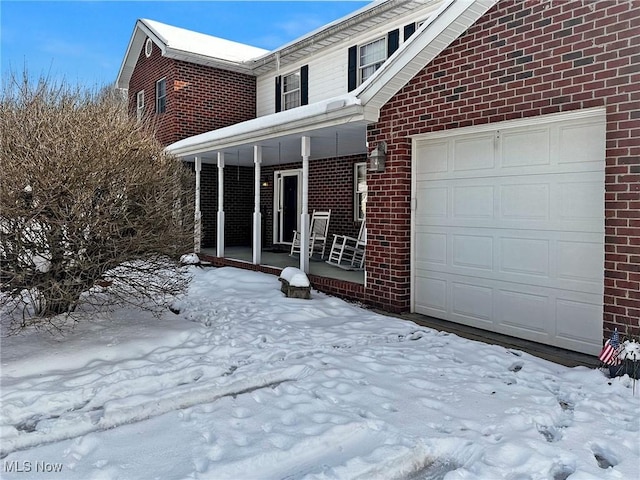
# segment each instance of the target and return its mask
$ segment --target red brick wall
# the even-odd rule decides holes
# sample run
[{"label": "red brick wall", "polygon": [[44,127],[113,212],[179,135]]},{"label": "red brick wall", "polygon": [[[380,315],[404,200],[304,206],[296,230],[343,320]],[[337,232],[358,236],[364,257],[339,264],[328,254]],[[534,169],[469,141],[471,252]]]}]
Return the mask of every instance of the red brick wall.
[{"label": "red brick wall", "polygon": [[[252,167],[239,167],[227,164],[224,171],[224,191],[225,231],[225,246],[244,246],[251,245],[253,213],[253,184],[254,172]],[[202,247],[207,248],[215,248],[217,240],[218,183],[217,164],[203,164],[201,171],[201,191]]]},{"label": "red brick wall", "polygon": [[409,135],[599,106],[606,107],[607,116],[604,328],[606,333],[616,327],[623,333],[638,335],[640,312],[640,109],[640,3],[627,1],[542,1],[502,0],[391,99],[382,110],[379,123],[369,128],[368,138],[371,145],[383,139],[390,145],[386,172],[369,176],[367,269],[368,275],[367,301],[393,311],[409,309],[410,269],[410,181],[411,147]]},{"label": "red brick wall", "polygon": [[[142,47],[129,86],[129,109],[135,116],[137,91],[145,90],[145,112],[150,115],[156,126],[158,140],[166,145],[191,136],[220,128],[251,119],[256,117],[256,79],[252,76],[161,57],[161,50],[155,44],[151,56],[147,58]],[[155,81],[166,78],[167,92],[166,113],[155,115]]]},{"label": "red brick wall", "polygon": [[[145,114],[153,123],[156,129],[156,135],[160,142],[166,145],[178,140],[171,132],[172,128],[169,115],[172,102],[172,94],[170,86],[174,82],[174,60],[162,57],[159,47],[154,44],[151,55],[147,58],[142,47],[128,87],[129,109],[132,115],[136,116],[136,97],[138,92],[144,90],[145,102]],[[162,114],[155,115],[156,108],[155,104],[156,96],[155,92],[156,82],[166,77],[167,91],[167,111]]]},{"label": "red brick wall", "polygon": [[[354,221],[354,164],[365,161],[364,155],[351,156],[325,159],[314,159],[309,161],[309,194],[308,201],[309,215],[314,210],[331,210],[331,217],[329,227],[329,239],[334,234],[357,236],[360,226],[359,222]],[[261,208],[264,232],[263,239],[263,245],[267,247],[273,246],[273,175],[276,170],[285,170],[302,168],[301,162],[272,166],[266,166],[261,168],[261,177],[268,182],[268,186],[261,187]],[[327,246],[327,254],[330,246]]]}]

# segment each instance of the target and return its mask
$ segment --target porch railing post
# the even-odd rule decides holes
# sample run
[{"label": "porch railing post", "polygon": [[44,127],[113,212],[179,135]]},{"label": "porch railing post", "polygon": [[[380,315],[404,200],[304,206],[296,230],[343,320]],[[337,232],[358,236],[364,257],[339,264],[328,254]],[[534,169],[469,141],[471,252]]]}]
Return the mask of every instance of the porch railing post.
[{"label": "porch railing post", "polygon": [[224,257],[225,218],[223,198],[224,200],[224,152],[218,152],[217,156],[218,176],[218,200],[217,223],[217,231],[216,254],[217,257]]},{"label": "porch railing post", "polygon": [[261,243],[262,233],[262,218],[260,208],[261,167],[262,157],[262,147],[258,145],[254,145],[254,202],[253,225],[253,264],[258,265],[261,263],[261,251],[262,247]]},{"label": "porch railing post", "polygon": [[201,186],[200,188],[201,176],[201,157],[195,157],[195,207],[194,230],[194,253],[200,253],[201,249],[201,216],[200,195]]},{"label": "porch railing post", "polygon": [[309,166],[310,146],[310,137],[304,135],[301,139],[302,171],[302,208],[300,226],[301,237],[300,258],[300,268],[304,273],[309,273],[309,224],[308,201]]}]

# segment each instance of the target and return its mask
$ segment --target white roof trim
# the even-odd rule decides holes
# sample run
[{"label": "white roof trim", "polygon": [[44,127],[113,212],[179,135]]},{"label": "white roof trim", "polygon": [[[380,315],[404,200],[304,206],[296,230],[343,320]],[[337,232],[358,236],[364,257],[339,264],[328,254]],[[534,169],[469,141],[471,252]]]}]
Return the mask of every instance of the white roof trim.
[{"label": "white roof trim", "polygon": [[448,0],[414,33],[410,40],[402,44],[398,50],[364,83],[351,93],[357,96],[368,109],[379,109],[387,102],[407,83],[473,24],[499,0]]},{"label": "white roof trim", "polygon": [[179,157],[198,155],[206,152],[230,148],[248,143],[258,144],[262,141],[288,134],[307,132],[329,126],[333,126],[360,120],[361,121],[372,121],[364,117],[364,110],[359,99],[352,95],[348,94],[312,104],[257,118],[233,125],[190,137],[171,144],[165,149],[170,153]]},{"label": "white roof trim", "polygon": [[257,144],[263,140],[289,134],[293,134],[327,126],[359,121],[373,123],[378,120],[380,108],[423,68],[446,48],[495,4],[498,0],[447,0],[383,65],[375,74],[350,94],[294,109],[265,116],[181,140],[167,147],[167,151],[181,157],[201,154],[208,151],[219,150],[253,142]]},{"label": "white roof trim", "polygon": [[179,52],[183,54],[216,59],[224,62],[239,63],[245,62],[267,54],[268,50],[263,49],[205,34],[188,30],[148,19],[141,19],[140,22],[147,32],[152,32],[157,41],[161,42],[165,52],[169,57],[171,52]]},{"label": "white roof trim", "polygon": [[199,64],[222,68],[244,73],[251,73],[252,60],[264,56],[270,52],[267,50],[185,29],[146,19],[139,19],[136,24],[119,72],[116,82],[117,88],[127,88],[132,74],[138,60],[139,54],[146,37],[151,38],[154,43],[162,52],[163,56]]}]

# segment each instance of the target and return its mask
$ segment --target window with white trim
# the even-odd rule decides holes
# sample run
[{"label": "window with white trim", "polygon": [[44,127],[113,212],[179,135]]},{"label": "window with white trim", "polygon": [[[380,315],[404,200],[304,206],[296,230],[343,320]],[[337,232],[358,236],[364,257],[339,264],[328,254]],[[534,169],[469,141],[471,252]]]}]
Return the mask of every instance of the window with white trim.
[{"label": "window with white trim", "polygon": [[386,37],[384,37],[359,47],[359,59],[358,63],[359,69],[359,83],[361,83],[368,79],[384,62],[387,57],[387,46]]},{"label": "window with white trim", "polygon": [[166,110],[166,79],[162,79],[156,82],[156,113],[164,113]]},{"label": "window with white trim", "polygon": [[366,179],[367,166],[366,162],[354,163],[354,221],[362,221],[365,219],[367,195],[367,177]]},{"label": "window with white trim", "polygon": [[282,100],[283,110],[286,110],[297,107],[301,105],[301,80],[300,71],[297,71],[288,75],[284,75],[282,78]]},{"label": "window with white trim", "polygon": [[144,90],[138,92],[136,98],[137,98],[137,102],[136,117],[138,121],[141,121],[144,115]]}]

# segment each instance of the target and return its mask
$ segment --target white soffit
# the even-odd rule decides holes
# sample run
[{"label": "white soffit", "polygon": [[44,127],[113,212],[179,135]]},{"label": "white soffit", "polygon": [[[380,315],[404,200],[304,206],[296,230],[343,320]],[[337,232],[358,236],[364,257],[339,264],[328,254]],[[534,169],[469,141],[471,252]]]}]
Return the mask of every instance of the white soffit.
[{"label": "white soffit", "polygon": [[324,101],[261,117],[187,138],[174,143],[165,148],[168,152],[179,157],[202,154],[213,150],[221,150],[246,144],[260,144],[261,141],[281,136],[316,130],[321,128],[355,122],[367,122],[360,101],[350,94]]}]

